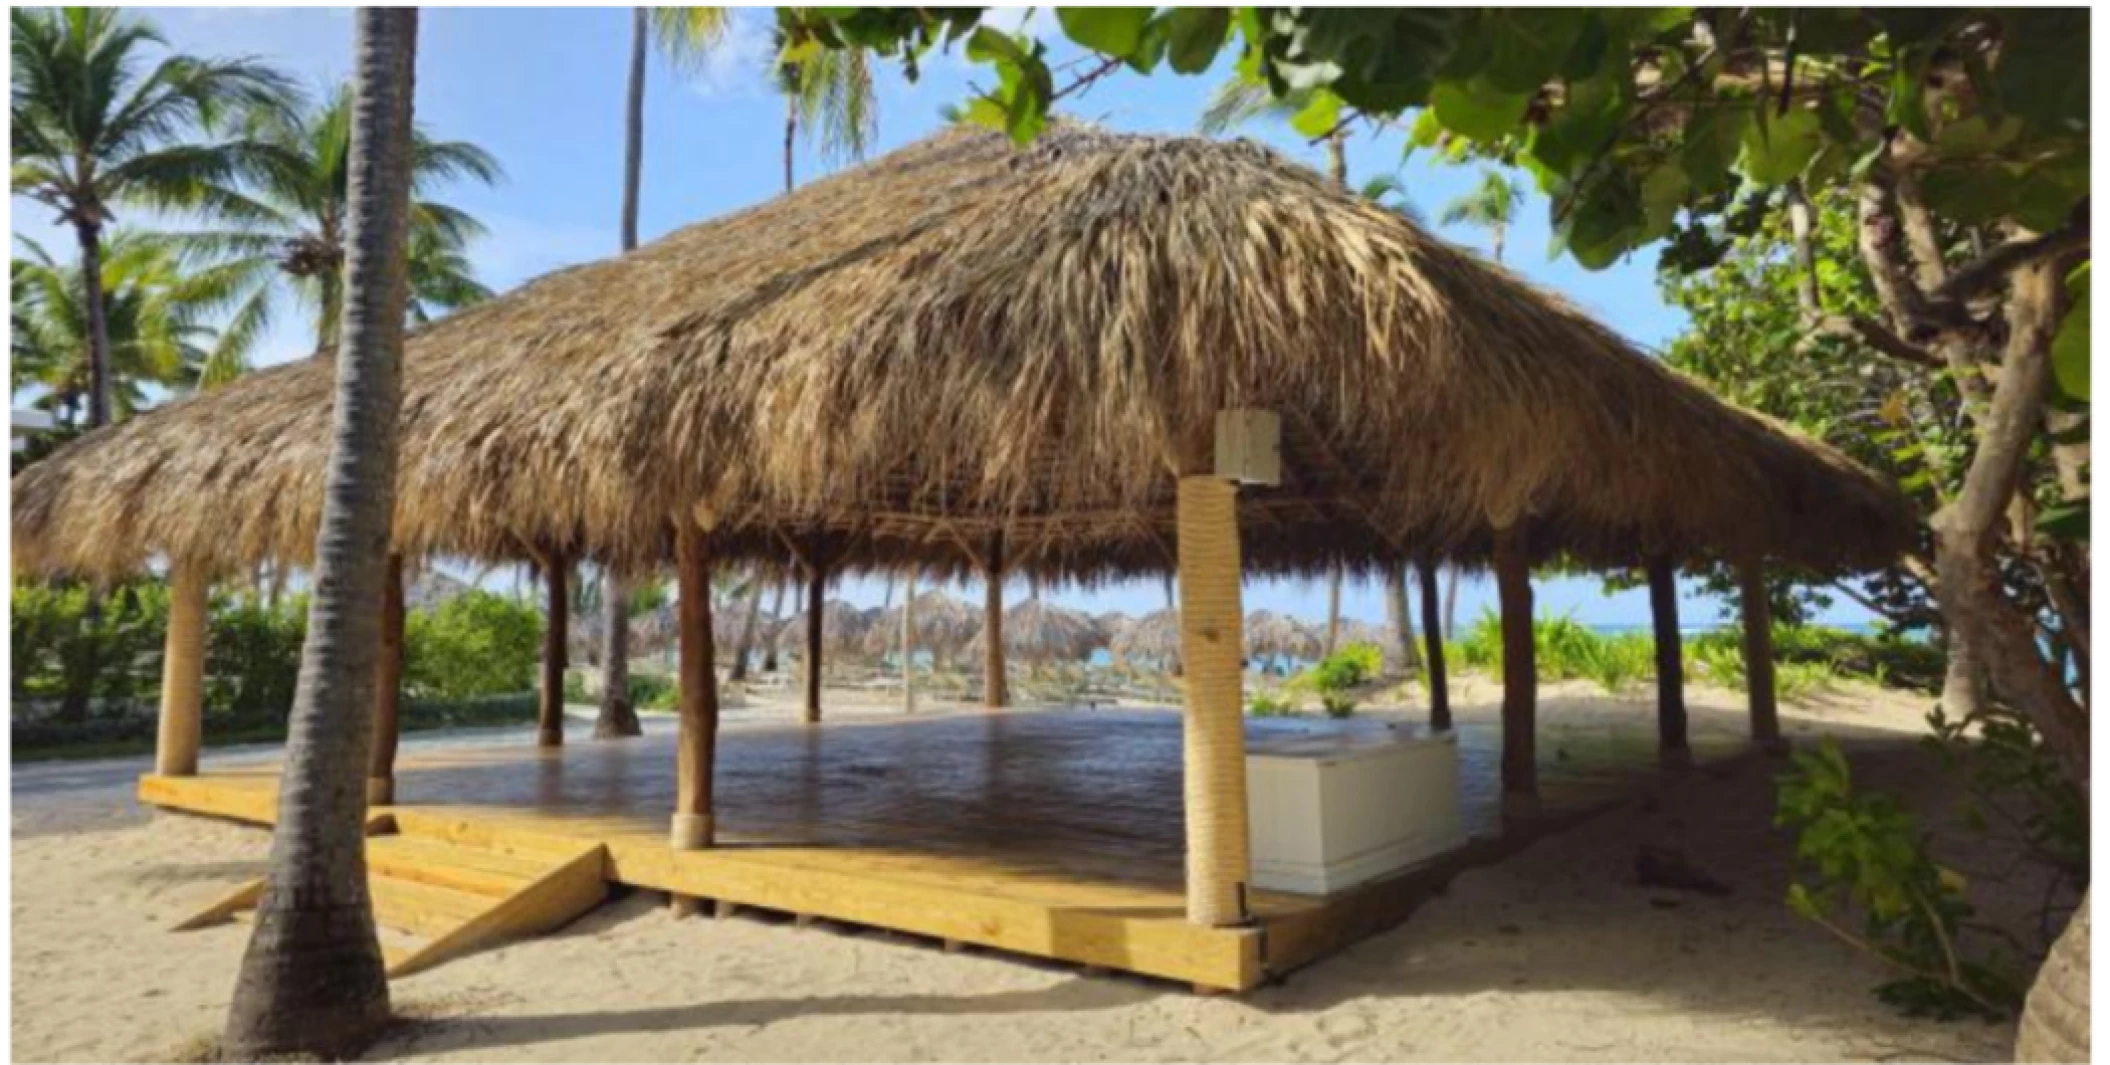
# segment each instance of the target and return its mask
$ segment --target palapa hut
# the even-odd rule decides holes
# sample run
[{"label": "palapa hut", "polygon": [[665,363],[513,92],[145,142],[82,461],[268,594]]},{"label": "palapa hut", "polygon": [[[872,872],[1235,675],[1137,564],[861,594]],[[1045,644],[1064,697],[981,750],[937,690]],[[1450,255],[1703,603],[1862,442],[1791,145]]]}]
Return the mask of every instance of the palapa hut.
[{"label": "palapa hut", "polygon": [[1323,638],[1319,631],[1289,615],[1269,610],[1259,610],[1247,615],[1245,621],[1245,653],[1250,659],[1311,662],[1321,657]]},{"label": "palapa hut", "polygon": [[[956,658],[968,645],[983,623],[974,608],[959,598],[937,591],[918,591],[914,596],[911,630],[916,652],[927,652],[940,669],[950,669]],[[863,636],[862,652],[876,660],[900,652],[904,605],[898,604],[877,613]]]},{"label": "palapa hut", "polygon": [[[843,569],[916,567],[937,577],[1023,573],[1088,582],[1178,570],[1185,718],[1186,915],[1205,929],[1249,921],[1240,579],[1448,561],[1493,565],[1506,628],[1503,791],[1519,815],[1536,808],[1528,567],[1556,552],[1586,564],[1648,565],[1666,590],[1673,563],[1728,559],[1753,588],[1769,562],[1828,572],[1886,563],[1908,542],[1910,518],[1898,493],[1828,448],[1724,404],[1561,301],[1261,147],[1056,126],[1025,150],[992,133],[956,129],[745,211],[684,229],[621,257],[561,271],[418,331],[407,345],[395,549],[404,556],[589,557],[632,568],[674,561],[683,591],[705,589],[716,567],[751,560],[797,564],[816,583]],[[199,614],[212,575],[310,556],[319,514],[331,391],[326,359],[268,370],[81,439],[14,478],[17,565],[102,576],[169,559],[179,617]],[[682,766],[671,839],[677,851],[710,846],[716,695],[709,654],[683,652]],[[168,685],[163,772],[195,771],[195,686]],[[1753,733],[1774,741],[1763,596],[1751,596]],[[1279,471],[1218,459],[1220,428],[1279,427]],[[171,624],[171,677],[196,672],[198,627]],[[682,594],[684,640],[709,639],[708,596]],[[1665,748],[1683,744],[1682,717],[1665,701]]]},{"label": "palapa hut", "polygon": [[[1055,605],[1034,596],[1004,611],[1000,635],[1001,643],[1007,655],[1037,665],[1080,662],[1106,643],[1094,619],[1083,612]],[[988,630],[986,624],[965,644],[964,651],[971,656],[983,654],[988,650]]]},{"label": "palapa hut", "polygon": [[1111,642],[1110,652],[1117,660],[1128,663],[1142,662],[1170,672],[1179,672],[1180,632],[1178,610],[1168,609],[1150,613],[1131,621]]}]

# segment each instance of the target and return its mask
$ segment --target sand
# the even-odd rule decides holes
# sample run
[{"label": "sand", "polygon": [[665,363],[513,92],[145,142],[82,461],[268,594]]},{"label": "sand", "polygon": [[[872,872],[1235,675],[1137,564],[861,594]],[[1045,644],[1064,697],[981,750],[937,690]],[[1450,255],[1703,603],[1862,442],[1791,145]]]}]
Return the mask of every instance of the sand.
[{"label": "sand", "polygon": [[[790,925],[760,917],[674,920],[654,895],[629,893],[558,934],[473,955],[395,984],[395,1001],[407,1024],[372,1050],[373,1058],[427,1060],[865,1061],[958,1060],[2007,1060],[2012,1026],[1904,1020],[1870,996],[1884,972],[1784,909],[1789,843],[1770,826],[1776,763],[1753,761],[1690,774],[1495,865],[1465,873],[1403,926],[1243,998],[1198,997],[1165,985],[987,954],[950,955],[902,936]],[[18,771],[13,842],[13,1054],[22,1060],[146,1060],[196,1052],[219,1028],[248,929],[240,924],[174,935],[168,925],[260,868],[268,840],[261,830],[135,809],[123,795],[130,762]],[[1944,813],[1948,783],[1912,741],[1926,699],[1853,687],[1786,713],[1791,735],[1861,725],[1856,762],[1868,782],[1891,789],[1933,818],[1944,851],[1973,868],[1997,869],[2001,855]],[[1541,719],[1553,743],[1565,728],[1651,730],[1649,705],[1569,686],[1548,691]],[[1672,847],[1735,890],[1723,899],[1637,886],[1633,858],[1641,845]],[[1736,727],[1735,695],[1695,692],[1695,729]],[[1492,714],[1492,685],[1468,682],[1460,713]],[[1972,882],[1979,894],[2019,899],[2023,887],[1987,875]],[[771,694],[741,713],[756,720],[785,713],[789,701]]]}]

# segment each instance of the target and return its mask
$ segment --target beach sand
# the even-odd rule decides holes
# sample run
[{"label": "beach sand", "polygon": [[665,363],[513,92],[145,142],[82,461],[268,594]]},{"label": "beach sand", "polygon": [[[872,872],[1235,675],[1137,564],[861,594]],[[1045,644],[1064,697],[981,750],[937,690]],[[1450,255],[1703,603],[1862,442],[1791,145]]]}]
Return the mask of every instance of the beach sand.
[{"label": "beach sand", "polygon": [[[658,895],[630,892],[555,935],[475,954],[394,984],[395,1004],[407,1023],[370,1052],[382,1059],[735,1061],[1094,1060],[2007,1060],[2013,1028],[1974,1021],[1939,1023],[1902,1019],[1870,994],[1885,972],[1784,908],[1790,845],[1771,825],[1777,761],[1755,759],[1687,774],[1499,864],[1464,873],[1404,925],[1245,997],[1199,997],[1163,984],[988,954],[945,954],[931,944],[877,932],[805,927],[763,917],[673,920]],[[245,924],[171,934],[171,923],[261,869],[268,838],[258,829],[132,809],[120,789],[82,786],[27,802],[17,774],[13,850],[12,1052],[19,1060],[147,1060],[197,1053],[219,1029],[249,928]],[[1914,743],[1928,699],[1853,686],[1784,712],[1789,735],[1804,739],[1845,722],[1857,727],[1856,765],[1864,781],[1900,795],[1936,827],[1941,854],[1969,871],[1998,869],[2006,855],[1946,812],[1953,785]],[[1544,693],[1541,744],[1569,729],[1654,729],[1645,692],[1621,700],[1569,684]],[[1635,882],[1634,857],[1641,846],[1671,847],[1734,890],[1724,898],[1641,887]],[[1739,695],[1695,689],[1694,729],[1742,727]],[[1972,887],[2018,922],[2025,886],[1982,875]],[[1460,714],[1494,715],[1498,688],[1478,678],[1460,685]],[[789,712],[790,694],[760,696],[740,716],[760,720]],[[131,767],[111,765],[73,770],[81,781],[122,779]],[[887,702],[831,692],[829,701],[883,714]]]}]

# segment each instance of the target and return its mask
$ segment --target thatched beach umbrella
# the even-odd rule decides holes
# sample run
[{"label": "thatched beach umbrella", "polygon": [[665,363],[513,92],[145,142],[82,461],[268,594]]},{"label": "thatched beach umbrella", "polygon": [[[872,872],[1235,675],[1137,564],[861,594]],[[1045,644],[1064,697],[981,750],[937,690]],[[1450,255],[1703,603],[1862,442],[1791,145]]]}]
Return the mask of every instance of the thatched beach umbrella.
[{"label": "thatched beach umbrella", "polygon": [[1280,658],[1295,661],[1314,661],[1321,656],[1322,636],[1315,628],[1289,615],[1269,610],[1259,610],[1248,614],[1245,620],[1245,653],[1248,657],[1268,659]]},{"label": "thatched beach umbrella", "polygon": [[[1010,656],[1035,664],[1081,661],[1105,643],[1093,618],[1082,612],[1054,605],[1040,598],[1030,598],[1005,611],[1003,621],[1003,645]],[[964,648],[970,656],[986,650],[986,633],[985,629],[977,631]]]},{"label": "thatched beach umbrella", "polygon": [[1180,659],[1179,615],[1177,610],[1168,609],[1150,613],[1136,620],[1113,641],[1109,652],[1126,663],[1145,662],[1161,669],[1178,671]]},{"label": "thatched beach umbrella", "polygon": [[[860,608],[840,598],[826,601],[822,613],[822,652],[826,658],[844,657],[857,658],[862,656],[877,613],[876,609]],[[774,636],[779,654],[803,660],[806,653],[805,641],[807,614],[803,611],[787,619],[776,627]]]},{"label": "thatched beach umbrella", "polygon": [[[980,618],[976,609],[964,601],[941,592],[929,591],[915,594],[912,621],[915,651],[930,653],[940,668],[949,669],[955,658],[979,629]],[[866,654],[875,658],[897,652],[900,646],[902,606],[898,604],[877,614],[866,632],[863,646]]]}]

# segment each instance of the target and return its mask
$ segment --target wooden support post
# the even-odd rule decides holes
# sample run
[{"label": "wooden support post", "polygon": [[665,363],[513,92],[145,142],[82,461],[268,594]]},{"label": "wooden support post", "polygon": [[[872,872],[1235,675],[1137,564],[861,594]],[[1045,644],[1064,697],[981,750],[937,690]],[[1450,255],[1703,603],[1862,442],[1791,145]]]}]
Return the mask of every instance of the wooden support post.
[{"label": "wooden support post", "polygon": [[1417,567],[1420,585],[1426,668],[1431,701],[1430,724],[1435,730],[1449,730],[1452,726],[1452,717],[1448,699],[1447,674],[1439,597],[1437,568],[1432,564],[1424,564]]},{"label": "wooden support post", "polygon": [[710,847],[714,843],[713,781],[719,713],[711,600],[711,548],[708,531],[688,519],[678,522],[675,539],[679,628],[677,786],[670,841],[674,850],[695,850]]},{"label": "wooden support post", "polygon": [[369,807],[394,805],[393,775],[399,739],[399,709],[404,660],[405,597],[403,560],[400,554],[391,552],[387,557],[384,574],[379,651],[377,656],[373,740],[367,776],[367,799]]},{"label": "wooden support post", "polygon": [[992,533],[985,568],[985,625],[984,630],[985,654],[985,706],[989,709],[1001,709],[1007,701],[1006,661],[1003,626],[1004,537],[1001,531]]},{"label": "wooden support post", "polygon": [[1498,586],[1503,640],[1502,773],[1504,817],[1526,820],[1538,816],[1540,804],[1536,776],[1535,743],[1536,707],[1536,671],[1533,626],[1533,599],[1524,530],[1515,524],[1494,530],[1493,557]]},{"label": "wooden support post", "polygon": [[1180,655],[1187,677],[1183,748],[1187,908],[1189,921],[1204,926],[1234,926],[1247,921],[1247,885],[1250,873],[1242,683],[1242,578],[1235,484],[1212,475],[1188,475],[1178,481],[1177,511],[1180,615]]},{"label": "wooden support post", "polygon": [[1762,749],[1777,752],[1785,749],[1780,730],[1776,697],[1774,656],[1771,635],[1771,609],[1763,564],[1755,559],[1737,563],[1740,592],[1744,658],[1753,742]]},{"label": "wooden support post", "polygon": [[810,566],[805,648],[806,667],[803,718],[805,723],[813,724],[821,721],[821,694],[823,670],[823,644],[825,613],[826,567],[816,554]]},{"label": "wooden support post", "polygon": [[538,745],[546,748],[562,746],[564,738],[564,682],[568,661],[568,641],[570,560],[553,552],[547,558],[545,577],[547,584],[547,618],[545,628],[538,719]]},{"label": "wooden support post", "polygon": [[1692,761],[1688,733],[1688,714],[1684,696],[1682,641],[1678,612],[1675,568],[1667,553],[1650,556],[1647,562],[1658,691],[1659,760],[1663,765],[1676,768],[1688,767]]},{"label": "wooden support post", "polygon": [[179,563],[171,565],[169,603],[156,758],[156,773],[163,776],[196,776],[202,739],[202,707],[205,648],[210,585],[203,567]]},{"label": "wooden support post", "polygon": [[914,640],[915,624],[916,572],[911,568],[905,577],[905,591],[901,615],[900,652],[900,667],[902,672],[904,713],[912,715],[916,712],[916,695],[914,685]]}]

